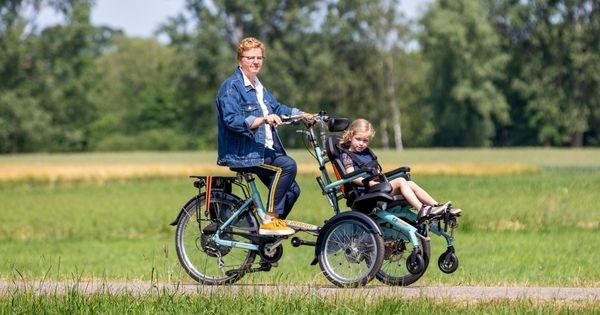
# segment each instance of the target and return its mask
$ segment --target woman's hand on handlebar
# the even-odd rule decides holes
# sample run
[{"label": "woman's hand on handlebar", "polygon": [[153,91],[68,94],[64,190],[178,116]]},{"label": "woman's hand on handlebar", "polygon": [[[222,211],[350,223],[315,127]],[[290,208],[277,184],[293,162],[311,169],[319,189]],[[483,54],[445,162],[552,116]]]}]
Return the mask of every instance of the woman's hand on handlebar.
[{"label": "woman's hand on handlebar", "polygon": [[306,124],[310,126],[317,122],[316,121],[316,120],[319,116],[319,114],[305,113],[302,114],[302,119],[304,122]]},{"label": "woman's hand on handlebar", "polygon": [[264,123],[273,126],[277,126],[282,124],[283,123],[282,118],[275,114],[270,114],[264,117]]}]

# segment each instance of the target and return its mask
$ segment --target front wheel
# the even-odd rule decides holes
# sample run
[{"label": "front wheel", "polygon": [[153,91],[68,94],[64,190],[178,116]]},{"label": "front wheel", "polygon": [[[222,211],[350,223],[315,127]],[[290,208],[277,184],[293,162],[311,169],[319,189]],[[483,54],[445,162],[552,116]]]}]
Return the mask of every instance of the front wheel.
[{"label": "front wheel", "polygon": [[[210,211],[204,211],[205,195],[203,194],[194,199],[185,206],[179,218],[176,230],[176,251],[180,262],[187,274],[200,283],[212,285],[230,284],[235,282],[241,278],[254,261],[256,252],[245,249],[228,247],[217,244],[213,239],[217,229],[233,214],[241,200],[234,195],[225,193],[216,193],[211,193]],[[221,234],[220,238],[229,241],[249,241],[240,235],[255,232],[258,226],[256,218],[250,212],[246,212]]]},{"label": "front wheel", "polygon": [[381,236],[369,226],[362,221],[354,218],[340,218],[326,229],[321,231],[323,240],[319,249],[318,247],[318,259],[320,267],[326,277],[335,285],[341,287],[356,287],[366,285],[375,275],[381,266],[383,258],[383,240]]},{"label": "front wheel", "polygon": [[441,271],[449,274],[454,272],[457,270],[459,263],[458,257],[455,254],[453,249],[449,249],[449,250],[442,254],[441,255],[438,260],[438,266]]}]

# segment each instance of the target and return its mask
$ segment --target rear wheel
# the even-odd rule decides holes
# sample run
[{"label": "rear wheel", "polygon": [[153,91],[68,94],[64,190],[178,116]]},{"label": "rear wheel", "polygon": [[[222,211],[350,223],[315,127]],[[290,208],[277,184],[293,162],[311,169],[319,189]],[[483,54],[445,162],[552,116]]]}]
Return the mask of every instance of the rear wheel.
[{"label": "rear wheel", "polygon": [[374,276],[380,268],[383,257],[383,241],[380,235],[362,221],[354,218],[339,218],[326,229],[321,231],[323,240],[321,246],[318,250],[318,259],[321,269],[327,278],[335,285],[341,287],[356,287],[366,285]]},{"label": "rear wheel", "polygon": [[[209,212],[205,210],[205,194],[200,196],[186,205],[179,219],[176,230],[176,251],[180,262],[187,274],[200,283],[214,285],[234,283],[241,278],[254,261],[256,252],[250,250],[219,245],[214,241],[213,237],[221,224],[227,220],[237,208],[241,201],[236,195],[219,192],[212,192]],[[248,242],[247,238],[235,233],[256,233],[258,226],[257,220],[251,212],[245,212],[240,218],[224,231],[220,236],[221,240]]]}]

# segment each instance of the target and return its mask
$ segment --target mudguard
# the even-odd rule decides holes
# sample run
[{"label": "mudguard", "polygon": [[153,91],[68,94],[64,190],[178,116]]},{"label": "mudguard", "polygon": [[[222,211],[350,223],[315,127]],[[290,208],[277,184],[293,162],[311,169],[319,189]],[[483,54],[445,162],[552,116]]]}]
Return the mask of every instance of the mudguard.
[{"label": "mudguard", "polygon": [[170,223],[171,226],[176,226],[178,223],[185,210],[188,206],[189,205],[194,202],[201,199],[202,196],[204,196],[204,193],[200,194],[202,195],[197,195],[193,197],[188,201],[186,202],[179,212],[176,218],[173,222]]},{"label": "mudguard", "polygon": [[380,235],[383,236],[380,226],[375,223],[370,217],[363,213],[356,211],[347,211],[338,214],[327,221],[323,227],[320,230],[319,236],[317,238],[315,249],[315,256],[310,265],[316,265],[318,262],[318,253],[324,241],[323,236],[325,231],[330,228],[336,223],[342,220],[347,220],[351,219],[362,222],[369,227],[371,231]]}]

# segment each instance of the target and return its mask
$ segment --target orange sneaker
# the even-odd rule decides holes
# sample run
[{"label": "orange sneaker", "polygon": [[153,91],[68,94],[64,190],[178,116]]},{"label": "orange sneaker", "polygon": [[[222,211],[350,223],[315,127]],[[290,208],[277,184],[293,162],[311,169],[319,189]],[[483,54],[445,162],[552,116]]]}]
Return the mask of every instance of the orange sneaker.
[{"label": "orange sneaker", "polygon": [[264,235],[290,235],[295,233],[295,230],[287,226],[285,222],[278,218],[273,218],[270,222],[261,224],[259,230],[259,234]]}]

